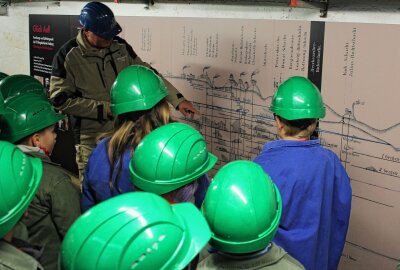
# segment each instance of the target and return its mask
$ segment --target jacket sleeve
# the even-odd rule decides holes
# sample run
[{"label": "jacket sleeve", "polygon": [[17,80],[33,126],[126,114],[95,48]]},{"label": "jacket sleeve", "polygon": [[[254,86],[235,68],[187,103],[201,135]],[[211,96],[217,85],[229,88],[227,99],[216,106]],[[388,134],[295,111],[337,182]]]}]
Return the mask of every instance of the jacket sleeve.
[{"label": "jacket sleeve", "polygon": [[60,49],[54,57],[52,67],[52,74],[50,80],[50,98],[55,108],[65,113],[84,118],[97,119],[100,121],[107,118],[107,109],[110,103],[106,101],[99,101],[92,99],[83,98],[76,88],[72,73],[71,68],[66,61],[66,56],[70,46],[67,44]]},{"label": "jacket sleeve", "polygon": [[69,228],[73,223],[81,214],[79,202],[79,194],[75,188],[71,184],[68,176],[63,174],[62,178],[58,177],[57,182],[50,194],[51,206],[51,215],[56,227],[59,234],[64,237]]},{"label": "jacket sleeve", "polygon": [[89,181],[86,179],[88,179],[87,174],[87,168],[86,168],[83,182],[82,183],[82,197],[80,203],[82,212],[84,212],[89,209],[96,204],[96,201],[92,190]]},{"label": "jacket sleeve", "polygon": [[335,184],[333,198],[333,206],[332,213],[333,217],[332,219],[331,234],[329,243],[331,243],[331,255],[329,259],[329,269],[337,269],[344,247],[348,229],[351,211],[352,191],[350,179],[340,161],[335,155],[335,177],[334,182]]}]

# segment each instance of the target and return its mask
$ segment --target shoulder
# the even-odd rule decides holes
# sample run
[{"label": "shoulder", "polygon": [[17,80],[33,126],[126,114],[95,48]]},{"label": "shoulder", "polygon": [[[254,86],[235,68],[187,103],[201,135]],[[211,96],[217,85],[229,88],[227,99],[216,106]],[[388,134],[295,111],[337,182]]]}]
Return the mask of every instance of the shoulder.
[{"label": "shoulder", "polygon": [[70,178],[63,170],[59,165],[56,165],[51,163],[43,162],[43,168],[42,181],[45,186],[50,189],[53,188],[61,183],[68,183],[72,185],[70,182]]},{"label": "shoulder", "polygon": [[97,178],[99,174],[108,173],[110,166],[108,155],[108,146],[109,138],[105,138],[99,142],[93,150],[89,157],[88,162],[86,168],[86,172],[87,176],[91,179],[93,178]]},{"label": "shoulder", "polygon": [[222,257],[216,253],[211,253],[213,254],[209,254],[207,257],[200,261],[198,265],[197,264],[197,269],[201,270],[210,269],[230,269],[226,267],[225,267],[221,261]]},{"label": "shoulder", "polygon": [[64,44],[57,52],[54,56],[52,66],[52,76],[56,76],[61,78],[65,78],[66,76],[65,62],[67,61],[67,58],[71,51],[72,51],[76,48],[78,48],[78,44],[75,37]]},{"label": "shoulder", "polygon": [[314,153],[313,158],[319,162],[325,162],[325,163],[330,165],[334,168],[338,169],[344,169],[342,162],[336,153],[329,149],[322,146],[319,146]]},{"label": "shoulder", "polygon": [[75,48],[79,47],[78,46],[78,42],[77,44],[76,38],[74,38],[70,40],[63,44],[57,52],[55,56],[58,59],[65,59],[69,52]]},{"label": "shoulder", "polygon": [[274,257],[269,259],[272,261],[276,261],[275,267],[276,266],[278,270],[279,269],[286,270],[297,270],[304,269],[303,265],[298,261],[290,255],[281,247],[273,243],[270,251],[269,252]]},{"label": "shoulder", "polygon": [[32,257],[23,252],[12,245],[8,243],[1,239],[0,244],[0,269],[33,269],[31,270],[43,269],[39,263]]},{"label": "shoulder", "polygon": [[[16,250],[17,249],[10,244],[4,240],[1,239],[0,242],[0,254],[3,254],[7,252],[12,252]],[[0,258],[2,257],[1,255]]]},{"label": "shoulder", "polygon": [[109,143],[110,138],[105,138],[103,139],[97,143],[96,147],[93,150],[91,154],[91,157],[97,157],[98,155],[102,155],[107,154],[108,143]]},{"label": "shoulder", "polygon": [[279,269],[285,270],[283,269],[290,270],[300,270],[305,269],[303,265],[298,261],[294,258],[288,254],[285,254],[279,262]]}]

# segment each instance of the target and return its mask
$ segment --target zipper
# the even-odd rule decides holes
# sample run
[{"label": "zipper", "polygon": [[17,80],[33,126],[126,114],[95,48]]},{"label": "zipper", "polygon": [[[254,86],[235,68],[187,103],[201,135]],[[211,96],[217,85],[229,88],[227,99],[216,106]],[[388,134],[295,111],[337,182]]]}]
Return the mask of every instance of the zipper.
[{"label": "zipper", "polygon": [[[104,79],[102,75],[102,73],[100,67],[98,63],[96,63],[96,64],[99,74],[100,77],[103,85],[105,89],[105,87],[106,87]],[[104,69],[103,67],[103,72],[104,70]],[[102,66],[104,67],[104,65]]]},{"label": "zipper", "polygon": [[[115,76],[116,78],[118,74],[114,58],[113,59],[113,55],[111,51],[108,51],[110,52],[106,54],[104,59],[109,55],[110,55],[111,61],[112,62],[110,62],[115,74]],[[103,67],[105,64],[106,63],[103,63]]]},{"label": "zipper", "polygon": [[99,64],[100,63],[96,63],[97,69],[102,82],[103,86],[106,87],[106,85],[105,81],[103,77],[103,73],[105,70],[105,60],[108,55],[110,55],[111,61],[111,65],[115,74],[115,78],[116,78],[118,74],[116,65],[114,59],[112,55],[113,51],[112,53],[109,49],[108,51],[110,51],[104,55],[104,59],[103,57],[95,56],[93,55],[89,57],[98,58],[100,58],[101,59],[103,64],[102,65],[103,67],[101,68]]}]

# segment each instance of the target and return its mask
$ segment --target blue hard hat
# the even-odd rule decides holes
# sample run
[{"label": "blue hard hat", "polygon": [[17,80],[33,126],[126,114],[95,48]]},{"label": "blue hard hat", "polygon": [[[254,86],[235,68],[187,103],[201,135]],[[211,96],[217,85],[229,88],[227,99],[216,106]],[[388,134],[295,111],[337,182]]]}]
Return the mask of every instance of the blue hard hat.
[{"label": "blue hard hat", "polygon": [[119,34],[122,30],[120,26],[116,21],[114,15],[112,11],[109,7],[104,4],[100,2],[90,2],[84,6],[81,12],[80,17],[80,23],[84,28],[105,39],[111,39],[115,36]]}]

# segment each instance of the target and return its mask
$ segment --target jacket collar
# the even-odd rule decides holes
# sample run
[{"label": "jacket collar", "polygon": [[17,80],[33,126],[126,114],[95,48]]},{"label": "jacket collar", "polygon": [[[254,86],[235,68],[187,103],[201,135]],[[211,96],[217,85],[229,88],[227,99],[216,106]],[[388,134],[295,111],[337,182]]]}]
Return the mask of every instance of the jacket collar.
[{"label": "jacket collar", "polygon": [[38,147],[34,147],[25,145],[17,145],[18,148],[23,152],[28,155],[32,157],[39,158],[43,161],[42,162],[58,166],[60,166],[59,164],[55,163],[53,163],[49,157]]},{"label": "jacket collar", "polygon": [[267,150],[275,148],[288,147],[308,147],[319,146],[320,144],[319,140],[294,140],[276,140],[267,143],[263,146],[264,150]]}]

